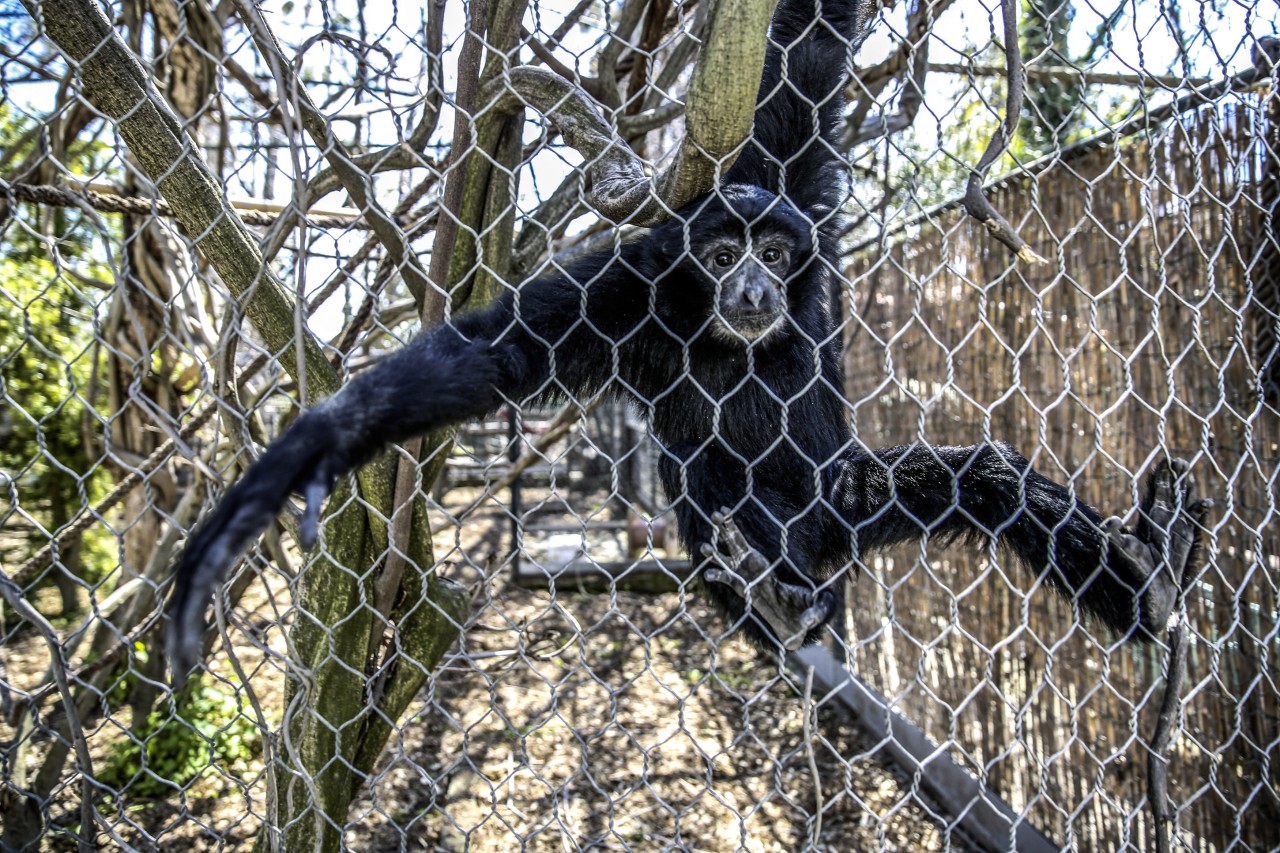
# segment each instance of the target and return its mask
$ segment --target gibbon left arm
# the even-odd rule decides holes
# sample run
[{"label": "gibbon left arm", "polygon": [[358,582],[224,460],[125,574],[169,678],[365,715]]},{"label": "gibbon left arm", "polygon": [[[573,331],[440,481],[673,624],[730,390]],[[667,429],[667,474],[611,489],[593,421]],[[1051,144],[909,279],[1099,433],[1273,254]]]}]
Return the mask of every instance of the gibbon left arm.
[{"label": "gibbon left arm", "polygon": [[[1124,636],[1152,639],[1163,635],[1188,566],[1194,568],[1200,557],[1200,527],[1213,501],[1197,498],[1194,480],[1185,461],[1161,462],[1150,477],[1135,530],[1126,529],[1119,518],[1104,519],[1065,488],[1037,473],[1025,458],[1005,444],[951,447],[918,444],[851,454],[839,464],[831,486],[830,503],[853,535],[858,552],[865,553],[929,535],[942,540],[996,538],[1031,572],[1044,572],[1049,585]],[[746,544],[725,510],[715,518],[723,548],[703,550],[718,566],[707,573],[708,582],[726,585],[742,596],[749,587],[756,602],[752,606],[788,650],[799,647],[832,613],[833,601],[828,589],[803,589],[778,581],[768,570],[768,562]]]}]

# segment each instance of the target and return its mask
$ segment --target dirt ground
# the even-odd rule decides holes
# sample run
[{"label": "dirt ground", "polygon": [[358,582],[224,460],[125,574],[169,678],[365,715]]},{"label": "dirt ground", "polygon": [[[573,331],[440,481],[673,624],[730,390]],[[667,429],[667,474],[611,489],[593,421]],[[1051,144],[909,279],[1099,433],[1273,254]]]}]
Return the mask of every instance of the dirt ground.
[{"label": "dirt ground", "polygon": [[[909,786],[885,768],[849,721],[835,714],[821,716],[810,745],[805,743],[803,690],[737,640],[715,648],[705,636],[718,630],[717,616],[677,595],[553,596],[516,589],[494,603],[506,619],[523,620],[527,631],[572,631],[573,620],[582,627],[586,640],[545,661],[526,656],[483,658],[511,644],[502,631],[473,631],[466,646],[475,663],[456,661],[442,673],[420,714],[404,726],[404,737],[355,809],[366,817],[347,836],[354,850],[620,850],[801,851],[817,829],[822,850],[943,850],[945,835],[909,796]],[[822,787],[815,787],[810,760],[816,762]],[[821,802],[821,827],[813,818]]]}]

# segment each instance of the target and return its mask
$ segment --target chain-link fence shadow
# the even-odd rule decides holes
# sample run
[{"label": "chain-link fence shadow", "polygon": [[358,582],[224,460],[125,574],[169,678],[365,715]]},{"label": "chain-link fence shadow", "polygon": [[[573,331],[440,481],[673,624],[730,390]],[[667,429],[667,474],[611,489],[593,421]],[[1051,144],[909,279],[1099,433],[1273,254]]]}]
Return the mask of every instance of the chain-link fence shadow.
[{"label": "chain-link fence shadow", "polygon": [[0,849],[715,850],[1279,850],[1280,562],[1274,528],[1280,459],[1280,110],[1274,13],[1240,4],[1021,2],[734,0],[377,4],[28,0],[0,5],[0,423]]}]

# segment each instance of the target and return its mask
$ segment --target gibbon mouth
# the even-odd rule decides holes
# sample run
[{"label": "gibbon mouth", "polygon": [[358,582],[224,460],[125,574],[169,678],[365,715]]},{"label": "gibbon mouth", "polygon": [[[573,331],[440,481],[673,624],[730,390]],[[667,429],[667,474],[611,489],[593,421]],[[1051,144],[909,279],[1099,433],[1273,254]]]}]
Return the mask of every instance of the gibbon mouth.
[{"label": "gibbon mouth", "polygon": [[757,311],[740,311],[724,316],[723,320],[733,331],[751,341],[759,340],[779,326],[782,313],[778,311],[765,309]]}]

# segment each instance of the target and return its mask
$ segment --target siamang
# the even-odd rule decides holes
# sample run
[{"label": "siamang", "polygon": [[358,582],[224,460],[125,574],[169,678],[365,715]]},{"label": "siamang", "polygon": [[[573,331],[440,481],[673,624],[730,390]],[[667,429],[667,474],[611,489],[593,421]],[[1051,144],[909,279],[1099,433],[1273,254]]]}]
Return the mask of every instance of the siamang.
[{"label": "siamang", "polygon": [[1162,462],[1152,476],[1134,533],[1095,512],[1005,444],[953,447],[912,444],[869,452],[855,439],[842,389],[841,334],[833,298],[842,207],[848,192],[836,143],[851,38],[862,24],[851,0],[823,0],[820,20],[813,0],[782,0],[773,21],[752,136],[718,187],[642,237],[580,260],[561,273],[523,283],[489,307],[431,329],[298,419],[230,491],[185,549],[169,607],[171,660],[176,674],[193,667],[212,590],[294,491],[306,500],[300,535],[305,548],[316,542],[321,503],[340,478],[388,445],[515,402],[613,393],[642,407],[663,450],[659,475],[674,505],[683,544],[700,562],[702,585],[730,623],[766,649],[791,649],[816,640],[841,601],[846,571],[867,551],[923,537],[998,539],[1025,565],[1123,635],[1159,635],[1174,607],[1178,574],[1196,549],[1198,522],[1208,503],[1196,500],[1185,464]]}]

